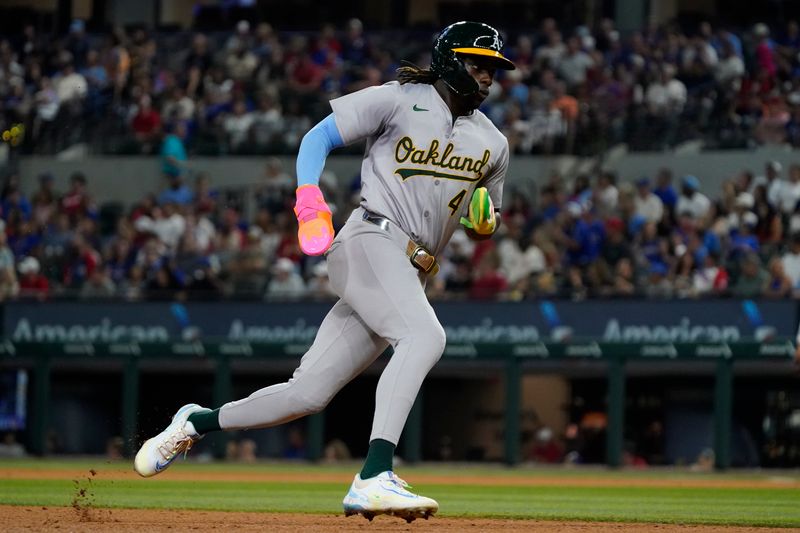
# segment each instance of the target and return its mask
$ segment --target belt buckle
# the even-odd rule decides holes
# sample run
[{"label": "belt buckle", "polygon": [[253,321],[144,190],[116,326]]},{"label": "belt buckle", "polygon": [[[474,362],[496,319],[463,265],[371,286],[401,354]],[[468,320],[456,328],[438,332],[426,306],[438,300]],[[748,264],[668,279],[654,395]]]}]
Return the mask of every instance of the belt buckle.
[{"label": "belt buckle", "polygon": [[365,211],[362,217],[364,220],[377,226],[384,231],[389,231],[389,220],[383,217],[378,216],[374,215],[367,211]]},{"label": "belt buckle", "polygon": [[417,245],[409,256],[413,265],[419,268],[427,274],[431,272],[436,265],[435,257],[431,254],[421,245]]}]

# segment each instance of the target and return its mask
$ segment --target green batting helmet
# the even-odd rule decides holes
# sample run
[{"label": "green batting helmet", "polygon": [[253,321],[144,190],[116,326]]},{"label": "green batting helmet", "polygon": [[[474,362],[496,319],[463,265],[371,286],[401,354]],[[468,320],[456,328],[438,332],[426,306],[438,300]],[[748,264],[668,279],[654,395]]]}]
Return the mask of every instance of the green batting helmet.
[{"label": "green batting helmet", "polygon": [[507,70],[515,69],[514,64],[502,55],[503,40],[496,29],[484,23],[461,21],[453,24],[444,29],[434,43],[432,54],[431,71],[438,75],[456,94],[466,96],[478,92],[479,88],[478,84],[467,71],[459,55],[474,55],[490,58],[497,68]]}]

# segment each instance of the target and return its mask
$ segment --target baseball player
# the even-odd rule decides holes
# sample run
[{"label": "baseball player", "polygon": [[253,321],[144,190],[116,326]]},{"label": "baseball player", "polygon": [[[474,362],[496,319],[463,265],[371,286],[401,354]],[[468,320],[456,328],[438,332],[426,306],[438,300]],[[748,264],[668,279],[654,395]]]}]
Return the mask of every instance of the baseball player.
[{"label": "baseball player", "polygon": [[[410,492],[406,483],[392,472],[392,457],[410,410],[424,378],[443,353],[446,335],[424,293],[425,279],[439,270],[436,258],[460,223],[472,239],[489,239],[495,231],[509,155],[507,140],[478,108],[487,95],[496,70],[516,68],[501,52],[503,42],[497,30],[483,23],[459,22],[444,29],[434,44],[430,70],[407,64],[398,69],[398,80],[331,100],[332,113],[308,132],[301,144],[297,159],[296,215],[299,222],[298,239],[306,255],[326,254],[331,286],[340,298],[323,321],[314,342],[290,379],[213,410],[191,404],[181,407],[166,430],[145,442],[135,457],[135,469],[141,476],[152,476],[166,469],[174,459],[209,431],[272,427],[322,410],[344,385],[364,370],[390,345],[395,350],[378,382],[370,445],[362,470],[356,475],[343,503],[346,515],[361,514],[371,520],[377,514],[391,514],[411,521],[419,517],[427,518],[439,510],[437,501]],[[329,209],[317,184],[328,153],[334,148],[366,139],[367,147],[361,170],[362,187],[360,204],[335,238]]]}]

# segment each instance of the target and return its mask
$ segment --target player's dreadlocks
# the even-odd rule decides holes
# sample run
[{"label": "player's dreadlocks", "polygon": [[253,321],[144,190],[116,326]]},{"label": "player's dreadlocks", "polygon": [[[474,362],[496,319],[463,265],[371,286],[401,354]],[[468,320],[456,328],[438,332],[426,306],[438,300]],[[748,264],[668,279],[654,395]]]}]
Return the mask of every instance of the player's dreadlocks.
[{"label": "player's dreadlocks", "polygon": [[432,84],[440,77],[429,69],[424,69],[408,61],[401,61],[401,65],[396,71],[398,80],[401,85],[407,83],[420,83],[433,85]]}]

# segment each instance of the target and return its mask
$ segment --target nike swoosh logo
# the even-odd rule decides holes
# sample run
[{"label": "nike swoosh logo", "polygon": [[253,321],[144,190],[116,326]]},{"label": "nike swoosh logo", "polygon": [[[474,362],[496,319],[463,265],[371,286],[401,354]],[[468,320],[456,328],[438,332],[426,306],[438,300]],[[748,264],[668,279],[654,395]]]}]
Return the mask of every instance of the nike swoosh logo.
[{"label": "nike swoosh logo", "polygon": [[163,463],[157,461],[156,464],[156,471],[159,472],[166,468],[166,467],[170,465],[174,458],[170,460]]},{"label": "nike swoosh logo", "polygon": [[429,109],[421,108],[417,107],[417,105],[415,104],[412,109],[414,110],[412,111],[429,111]]},{"label": "nike swoosh logo", "polygon": [[400,492],[397,490],[391,488],[385,487],[385,490],[401,496],[406,498],[410,498],[413,499],[419,497],[416,495],[412,495],[414,494]]}]

